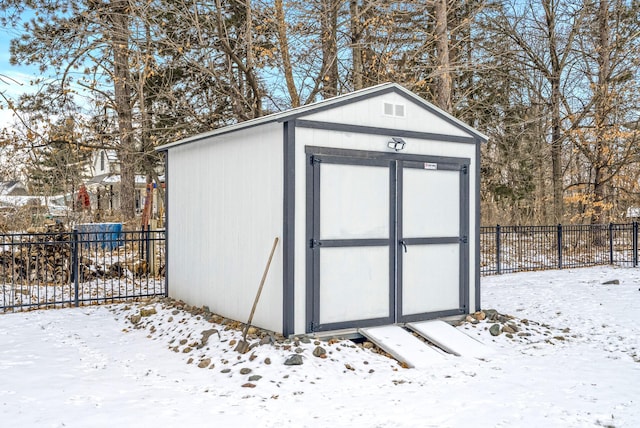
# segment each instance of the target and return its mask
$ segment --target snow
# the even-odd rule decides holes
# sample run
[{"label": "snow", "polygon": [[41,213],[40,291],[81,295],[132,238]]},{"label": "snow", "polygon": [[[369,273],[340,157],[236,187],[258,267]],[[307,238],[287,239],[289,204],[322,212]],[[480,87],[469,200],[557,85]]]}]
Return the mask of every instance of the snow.
[{"label": "snow", "polygon": [[[403,369],[395,361],[349,341],[320,342],[327,351],[326,359],[313,357],[314,343],[262,345],[243,355],[234,352],[233,340],[240,338],[240,333],[157,301],[4,314],[0,316],[0,419],[3,427],[108,427],[149,426],[165,427],[198,426],[272,427],[291,426],[385,427],[540,426],[551,427],[640,427],[640,329],[636,320],[640,305],[640,276],[635,268],[594,267],[590,268],[502,275],[482,278],[483,307],[512,315],[522,335],[492,337],[487,330],[494,322],[465,323],[458,328],[497,350],[485,360],[453,356],[429,368]],[[283,361],[301,347],[304,365],[284,366]],[[158,313],[142,317],[136,328],[129,318],[153,307]],[[254,388],[244,387],[250,375],[261,375]],[[200,349],[202,331],[217,329]],[[214,368],[198,368],[199,362],[208,357]],[[620,280],[620,284],[602,285],[611,278]],[[240,374],[242,368],[252,369],[250,374]]]}]

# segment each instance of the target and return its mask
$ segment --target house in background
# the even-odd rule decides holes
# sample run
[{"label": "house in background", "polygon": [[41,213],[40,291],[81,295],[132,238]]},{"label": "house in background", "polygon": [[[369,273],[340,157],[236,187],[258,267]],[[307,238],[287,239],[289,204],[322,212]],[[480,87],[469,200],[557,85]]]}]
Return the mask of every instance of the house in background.
[{"label": "house in background", "polygon": [[[86,183],[84,183],[89,193],[91,204],[91,209],[106,212],[113,212],[120,209],[120,163],[116,150],[100,149],[93,152],[87,170],[89,178]],[[135,210],[139,213],[143,210],[147,193],[150,192],[153,198],[153,205],[155,210],[157,210],[159,200],[157,194],[154,190],[156,187],[155,183],[150,189],[147,189],[147,180],[145,175],[140,174],[136,174],[135,179]]]},{"label": "house in background", "polygon": [[[85,184],[90,194],[92,209],[104,211],[116,211],[120,209],[120,164],[116,150],[98,149],[92,154],[89,169],[89,179]],[[135,180],[135,205],[137,213],[141,211],[144,203],[144,199],[146,191],[146,177],[143,175],[136,175]]]},{"label": "house in background", "polygon": [[17,210],[27,207],[34,213],[46,214],[55,217],[62,217],[66,215],[68,211],[66,206],[54,197],[38,196],[31,196],[25,183],[18,180],[0,181],[0,212],[8,213],[10,215],[14,215]]},{"label": "house in background", "polygon": [[27,186],[22,182],[18,180],[11,180],[9,181],[4,181],[0,182],[0,196],[28,196],[28,191]]}]

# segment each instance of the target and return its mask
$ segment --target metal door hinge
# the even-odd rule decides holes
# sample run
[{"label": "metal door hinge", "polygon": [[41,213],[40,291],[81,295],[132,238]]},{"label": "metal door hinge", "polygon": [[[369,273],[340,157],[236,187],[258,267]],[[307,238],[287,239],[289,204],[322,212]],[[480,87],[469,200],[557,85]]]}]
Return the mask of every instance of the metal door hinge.
[{"label": "metal door hinge", "polygon": [[311,155],[309,160],[311,165],[320,163],[321,161],[321,159],[316,156],[312,155]]},{"label": "metal door hinge", "polygon": [[321,242],[317,240],[313,239],[311,239],[309,244],[311,249],[321,246]]},{"label": "metal door hinge", "polygon": [[317,324],[313,323],[315,322],[311,322],[309,323],[309,327],[308,331],[311,332],[315,332],[316,330]]},{"label": "metal door hinge", "polygon": [[463,236],[461,237],[460,238],[460,243],[467,244],[468,242],[468,238],[467,236]]},{"label": "metal door hinge", "polygon": [[466,175],[468,172],[468,166],[466,165],[462,165],[461,170],[462,173]]}]

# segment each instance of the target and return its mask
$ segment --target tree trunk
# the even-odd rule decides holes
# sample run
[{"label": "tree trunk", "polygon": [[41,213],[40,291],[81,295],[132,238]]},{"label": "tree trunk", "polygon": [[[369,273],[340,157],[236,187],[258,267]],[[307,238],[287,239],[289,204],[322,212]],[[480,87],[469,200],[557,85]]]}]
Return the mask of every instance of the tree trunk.
[{"label": "tree trunk", "polygon": [[435,31],[437,55],[437,79],[438,83],[436,87],[436,104],[442,109],[448,112],[452,111],[452,81],[449,54],[449,45],[447,17],[447,0],[435,0]]},{"label": "tree trunk", "polygon": [[338,95],[338,80],[339,74],[337,58],[337,28],[338,0],[321,0],[321,15],[320,19],[321,23],[322,65],[322,94],[323,98],[329,98]]},{"label": "tree trunk", "polygon": [[603,205],[605,198],[605,183],[603,183],[603,177],[607,163],[605,152],[607,148],[608,112],[609,102],[609,77],[611,69],[610,59],[611,47],[609,24],[609,5],[608,0],[600,0],[597,13],[598,31],[597,37],[598,43],[597,55],[598,73],[596,93],[594,122],[595,126],[595,152],[593,191],[593,208],[591,222],[595,224],[603,222]]},{"label": "tree trunk", "polygon": [[293,108],[300,106],[300,100],[293,75],[293,70],[291,62],[289,48],[287,32],[287,24],[284,11],[283,0],[275,0],[274,4],[276,15],[276,23],[278,31],[278,39],[283,65],[283,69],[291,104]]},{"label": "tree trunk", "polygon": [[351,0],[349,5],[350,7],[351,36],[352,58],[353,89],[358,90],[363,88],[363,72],[362,49],[360,42],[361,36],[361,27],[358,0]]},{"label": "tree trunk", "polygon": [[561,81],[562,67],[558,54],[558,42],[556,32],[556,11],[554,8],[554,0],[544,0],[543,5],[545,11],[551,68],[547,77],[551,86],[551,96],[549,101],[551,110],[551,155],[552,167],[553,209],[554,223],[561,223],[564,215],[564,190],[562,160],[562,134],[560,109],[561,99]]},{"label": "tree trunk", "polygon": [[120,143],[118,149],[118,153],[120,164],[120,210],[124,220],[129,220],[135,218],[135,145],[133,135],[131,99],[131,80],[129,64],[129,5],[127,0],[114,0],[111,4],[111,20],[112,24],[111,45],[113,51],[114,61],[113,81],[114,85],[115,105],[118,121],[118,128]]}]

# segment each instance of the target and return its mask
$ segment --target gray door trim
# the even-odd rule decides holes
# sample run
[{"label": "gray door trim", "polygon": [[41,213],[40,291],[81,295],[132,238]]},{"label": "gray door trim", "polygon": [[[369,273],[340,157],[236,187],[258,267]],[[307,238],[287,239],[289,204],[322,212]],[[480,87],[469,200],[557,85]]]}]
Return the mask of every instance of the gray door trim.
[{"label": "gray door trim", "polygon": [[[306,232],[307,236],[306,265],[306,332],[325,331],[347,328],[357,328],[397,322],[409,322],[465,313],[467,309],[469,281],[468,277],[469,269],[469,217],[468,213],[469,193],[469,183],[468,170],[471,159],[450,157],[372,152],[311,146],[306,146],[305,150],[306,156]],[[404,240],[406,245],[423,245],[453,243],[460,243],[460,307],[456,309],[403,316],[401,311],[402,293],[402,246],[401,242],[402,230],[402,167],[425,169],[425,162],[437,164],[437,170],[460,171],[460,235],[455,237],[430,237],[408,238]],[[389,167],[390,200],[389,209],[389,239],[369,239],[321,240],[316,238],[320,236],[320,173],[322,163]],[[321,324],[319,320],[320,314],[320,251],[322,247],[387,246],[389,245],[389,317]]]},{"label": "gray door trim", "polygon": [[[451,162],[441,166],[437,161],[436,170],[460,171],[459,204],[459,236],[441,237],[424,237],[404,238],[403,231],[403,172],[404,168],[424,169],[424,163],[412,161],[400,161],[398,167],[397,244],[396,248],[397,254],[397,301],[396,316],[398,322],[411,322],[444,316],[457,315],[468,312],[467,306],[469,291],[468,267],[469,259],[469,226],[468,205],[469,197],[468,193],[469,181],[468,173],[469,160],[460,158],[457,163]],[[416,245],[427,245],[448,244],[457,242],[460,246],[459,271],[459,307],[451,310],[404,315],[402,311],[403,295],[403,251],[407,251],[407,246]]]},{"label": "gray door trim", "polygon": [[340,156],[317,153],[306,149],[307,169],[306,173],[307,181],[307,255],[306,259],[307,273],[306,332],[327,331],[346,328],[357,328],[392,323],[395,307],[395,291],[389,286],[389,303],[388,312],[389,316],[385,317],[320,324],[320,257],[322,248],[343,247],[387,246],[389,254],[389,282],[395,275],[395,258],[394,243],[395,211],[391,200],[389,206],[389,236],[385,239],[335,239],[321,240],[320,207],[320,198],[322,190],[320,186],[322,164],[377,166],[388,169],[390,198],[395,198],[395,169],[394,162],[389,159],[361,158],[347,158]]}]

